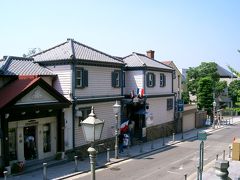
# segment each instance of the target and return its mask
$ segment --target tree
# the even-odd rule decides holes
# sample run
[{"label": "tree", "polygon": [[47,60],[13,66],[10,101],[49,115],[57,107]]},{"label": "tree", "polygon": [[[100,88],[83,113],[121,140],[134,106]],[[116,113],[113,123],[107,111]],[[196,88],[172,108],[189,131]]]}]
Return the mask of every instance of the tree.
[{"label": "tree", "polygon": [[235,103],[238,102],[238,98],[240,97],[239,93],[240,87],[240,80],[235,80],[233,81],[229,84],[229,86],[228,91],[229,95],[231,98],[233,102],[233,106],[234,106],[238,105]]},{"label": "tree", "polygon": [[240,72],[236,71],[235,69],[228,65],[229,70],[237,76],[240,77]]},{"label": "tree", "polygon": [[217,64],[213,62],[202,62],[199,66],[194,68],[190,68],[187,72],[187,87],[189,91],[192,95],[196,95],[199,82],[200,79],[206,77],[210,77],[212,80],[211,88],[215,89],[216,83],[219,81],[220,77],[217,71]]},{"label": "tree", "polygon": [[37,53],[41,52],[41,49],[39,48],[33,48],[29,49],[29,50],[27,54],[26,55],[24,52],[23,57],[27,58],[25,57],[29,57]]},{"label": "tree", "polygon": [[189,96],[189,92],[187,91],[183,91],[182,94],[182,99],[184,102],[184,104],[188,104],[190,99]]},{"label": "tree", "polygon": [[198,81],[197,95],[198,99],[198,100],[197,104],[199,109],[205,109],[209,115],[211,114],[213,98],[212,91],[213,93],[212,87],[213,81],[210,76],[202,78]]},{"label": "tree", "polygon": [[216,83],[215,89],[215,93],[216,97],[220,96],[224,91],[227,87],[227,82],[225,81],[220,81]]}]

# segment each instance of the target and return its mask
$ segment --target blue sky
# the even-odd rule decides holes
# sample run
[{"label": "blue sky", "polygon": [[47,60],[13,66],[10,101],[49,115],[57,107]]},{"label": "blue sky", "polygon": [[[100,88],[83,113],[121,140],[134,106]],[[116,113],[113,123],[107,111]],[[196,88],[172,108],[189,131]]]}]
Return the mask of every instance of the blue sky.
[{"label": "blue sky", "polygon": [[133,52],[145,53],[146,51],[151,49],[155,51],[155,58],[158,60],[170,60],[174,61],[178,68],[185,68],[197,66],[202,62],[214,61],[225,68],[227,64],[240,71],[239,61],[240,55],[237,51],[240,47],[240,1],[236,0],[156,0],[149,1],[145,0],[88,0],[84,1],[78,0],[43,0],[39,1],[27,0],[4,0],[0,2],[0,22],[1,26],[0,31],[0,56],[7,55],[14,55],[21,56],[31,48],[37,47],[43,50],[63,42],[68,38],[72,38],[80,42],[107,53],[117,56],[126,56]]}]

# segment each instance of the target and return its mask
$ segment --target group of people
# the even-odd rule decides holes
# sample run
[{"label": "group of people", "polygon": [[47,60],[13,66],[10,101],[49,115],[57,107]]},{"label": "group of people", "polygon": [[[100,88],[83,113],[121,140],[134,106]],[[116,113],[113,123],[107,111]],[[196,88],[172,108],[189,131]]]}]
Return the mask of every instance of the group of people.
[{"label": "group of people", "polygon": [[123,153],[124,152],[124,148],[128,147],[131,143],[132,145],[133,129],[133,124],[135,123],[131,122],[130,122],[127,127],[127,128],[125,127],[124,129],[120,129],[120,134],[118,136],[119,149],[119,153]]}]

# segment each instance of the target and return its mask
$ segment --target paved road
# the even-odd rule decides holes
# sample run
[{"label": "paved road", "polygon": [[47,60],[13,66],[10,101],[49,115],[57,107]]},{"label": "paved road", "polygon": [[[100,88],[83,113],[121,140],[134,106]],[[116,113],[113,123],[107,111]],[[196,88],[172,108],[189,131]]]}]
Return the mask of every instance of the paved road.
[{"label": "paved road", "polygon": [[[143,180],[147,179],[156,180],[170,180],[168,179],[175,180],[184,179],[184,174],[193,175],[196,171],[196,167],[198,162],[199,152],[199,147],[200,141],[196,140],[188,141],[176,144],[160,151],[156,151],[140,157],[134,159],[130,159],[121,163],[111,165],[106,168],[97,170],[96,175],[98,180],[116,180],[120,179],[129,180],[136,180],[134,179]],[[228,146],[232,141],[233,137],[240,137],[240,130],[239,132],[240,125],[236,125],[232,126],[229,126],[223,129],[217,131],[209,135],[204,147],[205,151],[204,156],[204,161],[205,169],[208,168],[208,164],[216,158],[216,154],[219,154],[219,158],[223,158],[222,157],[223,150],[226,150],[226,156],[228,156]],[[71,178],[70,179],[90,180],[90,173],[85,173]]]}]

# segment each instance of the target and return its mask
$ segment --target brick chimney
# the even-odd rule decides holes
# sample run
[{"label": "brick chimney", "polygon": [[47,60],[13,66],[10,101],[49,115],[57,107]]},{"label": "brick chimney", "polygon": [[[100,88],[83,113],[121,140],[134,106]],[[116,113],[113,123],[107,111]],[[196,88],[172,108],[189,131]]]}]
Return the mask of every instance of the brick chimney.
[{"label": "brick chimney", "polygon": [[151,50],[148,50],[147,53],[147,57],[152,58],[150,59],[154,59],[154,55],[155,51]]}]

